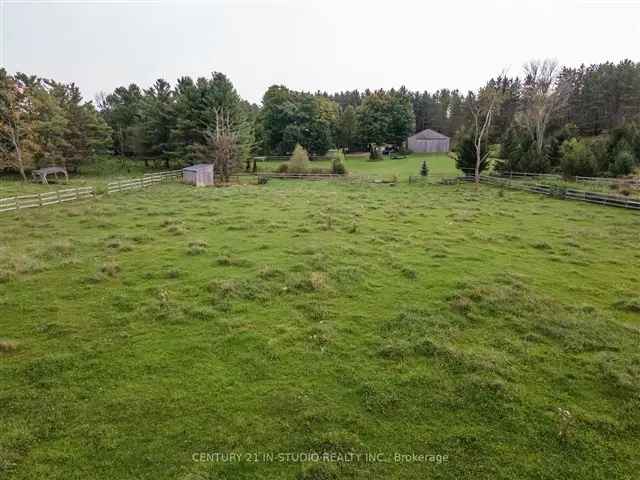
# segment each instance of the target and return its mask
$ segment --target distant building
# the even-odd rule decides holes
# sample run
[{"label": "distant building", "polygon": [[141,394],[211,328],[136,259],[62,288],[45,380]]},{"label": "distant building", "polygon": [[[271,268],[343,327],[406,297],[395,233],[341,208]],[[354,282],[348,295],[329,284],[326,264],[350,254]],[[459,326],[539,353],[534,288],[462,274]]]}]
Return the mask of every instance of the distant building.
[{"label": "distant building", "polygon": [[212,164],[198,164],[187,167],[183,169],[183,182],[187,184],[194,185],[198,187],[203,186],[210,186],[214,185],[214,172]]},{"label": "distant building", "polygon": [[430,129],[426,129],[408,138],[407,143],[408,149],[417,153],[426,153],[449,152],[450,148],[450,141],[449,137]]}]

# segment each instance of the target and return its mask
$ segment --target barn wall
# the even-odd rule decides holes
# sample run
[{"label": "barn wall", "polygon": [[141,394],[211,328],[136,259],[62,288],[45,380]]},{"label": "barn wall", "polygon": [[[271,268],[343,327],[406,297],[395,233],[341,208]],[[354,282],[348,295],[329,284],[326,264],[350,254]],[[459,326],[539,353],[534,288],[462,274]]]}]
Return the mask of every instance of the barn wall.
[{"label": "barn wall", "polygon": [[440,139],[422,140],[411,138],[409,138],[407,143],[410,150],[417,153],[434,153],[449,152],[450,144],[450,139]]}]

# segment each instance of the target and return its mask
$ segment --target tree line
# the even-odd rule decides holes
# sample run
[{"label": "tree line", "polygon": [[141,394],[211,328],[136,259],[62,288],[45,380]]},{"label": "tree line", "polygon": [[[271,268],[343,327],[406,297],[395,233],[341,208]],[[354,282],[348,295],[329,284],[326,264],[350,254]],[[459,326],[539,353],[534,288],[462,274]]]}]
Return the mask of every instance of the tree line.
[{"label": "tree line", "polygon": [[0,170],[10,170],[18,172],[26,180],[26,172],[40,166],[55,165],[64,165],[73,171],[78,169],[83,162],[95,155],[112,151],[112,131],[108,124],[91,102],[83,102],[79,88],[74,84],[65,84],[24,74],[9,75],[6,70],[0,68]]},{"label": "tree line", "polygon": [[161,78],[145,90],[134,84],[116,88],[112,93],[99,95],[94,102],[83,102],[77,86],[0,70],[0,168],[23,172],[42,165],[60,164],[74,170],[97,155],[108,152],[161,165],[213,162],[220,171],[240,168],[249,157],[257,155],[289,155],[298,144],[315,157],[337,147],[349,151],[365,151],[373,145],[392,145],[401,150],[408,136],[429,127],[452,137],[460,168],[483,170],[495,156],[494,166],[501,170],[564,173],[568,175],[624,175],[635,169],[640,157],[640,64],[627,60],[616,64],[608,63],[564,69],[551,61],[529,62],[520,76],[498,75],[475,92],[442,89],[432,93],[400,89],[353,91],[335,93],[295,91],[276,84],[266,91],[259,106],[243,100],[223,73],[195,79],[183,76],[173,85]]}]

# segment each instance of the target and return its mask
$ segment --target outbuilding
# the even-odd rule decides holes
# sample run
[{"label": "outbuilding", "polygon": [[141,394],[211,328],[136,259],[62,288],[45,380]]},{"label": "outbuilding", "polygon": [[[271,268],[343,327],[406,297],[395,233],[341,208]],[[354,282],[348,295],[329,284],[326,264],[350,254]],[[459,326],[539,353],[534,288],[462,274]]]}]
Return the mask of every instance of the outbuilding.
[{"label": "outbuilding", "polygon": [[450,149],[450,141],[449,137],[430,129],[426,129],[408,138],[407,143],[408,150],[418,153],[447,153]]},{"label": "outbuilding", "polygon": [[183,169],[183,182],[186,184],[194,185],[198,187],[203,186],[210,186],[214,185],[214,173],[213,164],[196,164]]}]

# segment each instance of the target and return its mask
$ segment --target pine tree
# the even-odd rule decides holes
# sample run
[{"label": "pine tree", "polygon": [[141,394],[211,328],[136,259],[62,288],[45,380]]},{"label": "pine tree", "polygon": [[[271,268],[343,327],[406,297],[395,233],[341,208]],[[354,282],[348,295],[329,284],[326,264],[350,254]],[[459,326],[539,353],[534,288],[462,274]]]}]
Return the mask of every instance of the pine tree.
[{"label": "pine tree", "polygon": [[420,171],[420,175],[423,177],[427,177],[429,172],[428,166],[426,161],[425,159],[422,163]]}]

